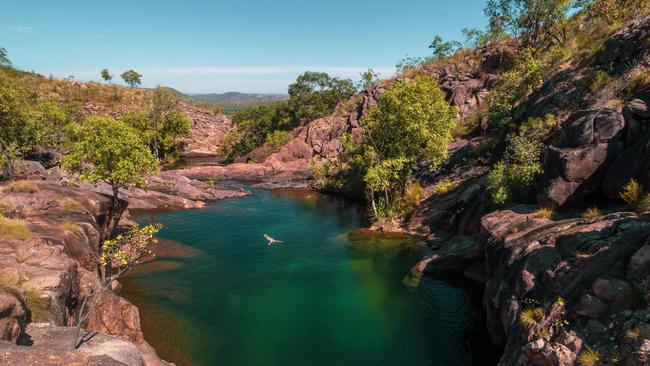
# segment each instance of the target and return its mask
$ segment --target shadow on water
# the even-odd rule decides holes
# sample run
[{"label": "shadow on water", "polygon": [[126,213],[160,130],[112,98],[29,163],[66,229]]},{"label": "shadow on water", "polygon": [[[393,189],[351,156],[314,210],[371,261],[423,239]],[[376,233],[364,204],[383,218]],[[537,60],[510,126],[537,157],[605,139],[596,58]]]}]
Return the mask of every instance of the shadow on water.
[{"label": "shadow on water", "polygon": [[[124,295],[141,309],[142,324],[145,335],[163,358],[180,365],[383,365],[478,365],[471,342],[475,337],[477,309],[471,295],[460,286],[441,280],[425,279],[418,288],[405,287],[403,277],[421,257],[421,248],[406,236],[375,236],[358,230],[363,219],[355,206],[335,198],[304,190],[254,190],[254,196],[212,203],[200,210],[159,212],[135,215],[138,222],[157,221],[166,225],[160,236],[183,244],[168,242],[159,248],[158,258],[124,281]],[[285,243],[268,247],[262,233],[267,233]]]}]

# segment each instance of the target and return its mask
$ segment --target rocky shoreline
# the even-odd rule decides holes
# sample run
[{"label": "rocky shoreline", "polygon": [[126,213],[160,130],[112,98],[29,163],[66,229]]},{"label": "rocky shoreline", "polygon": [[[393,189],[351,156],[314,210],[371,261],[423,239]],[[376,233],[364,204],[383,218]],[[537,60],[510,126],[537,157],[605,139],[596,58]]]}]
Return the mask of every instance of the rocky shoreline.
[{"label": "rocky shoreline", "polygon": [[[142,335],[138,309],[120,296],[118,290],[103,295],[91,317],[82,326],[94,335],[76,351],[70,350],[79,306],[88,293],[88,284],[100,282],[90,256],[99,244],[99,229],[110,200],[106,193],[107,187],[78,182],[61,174],[56,167],[46,170],[37,162],[21,162],[29,167],[27,176],[32,188],[28,191],[11,191],[5,186],[1,187],[5,216],[25,221],[30,233],[26,238],[0,238],[0,337],[0,359],[10,365],[56,365],[68,363],[118,365],[165,365]],[[150,179],[147,189],[128,189],[123,196],[131,209],[186,209],[203,207],[204,201],[246,196],[249,192],[209,186],[173,172],[164,172]],[[127,213],[120,225],[131,225]]]}]

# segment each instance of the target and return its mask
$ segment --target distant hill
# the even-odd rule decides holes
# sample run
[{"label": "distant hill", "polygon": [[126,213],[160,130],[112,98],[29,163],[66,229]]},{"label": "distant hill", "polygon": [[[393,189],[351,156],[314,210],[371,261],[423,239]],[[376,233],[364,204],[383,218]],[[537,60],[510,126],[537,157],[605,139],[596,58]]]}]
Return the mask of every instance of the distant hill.
[{"label": "distant hill", "polygon": [[231,114],[237,111],[252,105],[269,103],[288,99],[288,95],[280,94],[248,93],[231,92],[221,93],[199,94],[185,94],[173,88],[166,87],[181,98],[205,104],[209,106],[214,105],[219,105],[223,107],[226,114]]}]

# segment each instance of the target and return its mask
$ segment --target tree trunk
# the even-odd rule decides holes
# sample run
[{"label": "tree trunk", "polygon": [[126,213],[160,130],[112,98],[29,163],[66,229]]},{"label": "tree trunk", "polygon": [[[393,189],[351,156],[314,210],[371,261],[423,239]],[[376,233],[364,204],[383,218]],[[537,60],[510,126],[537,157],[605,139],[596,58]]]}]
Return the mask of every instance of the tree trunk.
[{"label": "tree trunk", "polygon": [[386,208],[388,209],[390,207],[389,196],[387,187],[384,187],[385,200],[386,204]]},{"label": "tree trunk", "polygon": [[377,210],[374,195],[374,191],[372,191],[371,194],[371,201],[373,212],[376,219],[377,217]]}]

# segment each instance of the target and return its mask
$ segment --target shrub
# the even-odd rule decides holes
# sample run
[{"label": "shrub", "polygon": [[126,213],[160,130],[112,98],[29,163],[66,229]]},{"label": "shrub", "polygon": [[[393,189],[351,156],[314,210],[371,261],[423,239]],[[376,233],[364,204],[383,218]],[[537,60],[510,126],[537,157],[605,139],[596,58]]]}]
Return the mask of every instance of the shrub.
[{"label": "shrub", "polygon": [[289,131],[279,130],[268,133],[265,140],[265,144],[269,147],[271,151],[276,152],[280,150],[285,144],[289,142],[291,135]]},{"label": "shrub", "polygon": [[11,219],[3,217],[0,217],[0,238],[19,240],[26,240],[31,236],[31,232],[24,220],[15,219]]},{"label": "shrub", "polygon": [[543,144],[534,137],[527,136],[523,133],[511,134],[507,137],[507,145],[504,159],[496,164],[488,176],[488,182],[493,202],[500,204],[510,201],[524,198],[528,195],[537,177],[543,172],[541,162],[541,153],[543,149]]},{"label": "shrub", "polygon": [[577,361],[580,366],[597,366],[601,359],[601,357],[600,353],[595,350],[591,349],[587,349],[587,350],[581,352],[578,356]]},{"label": "shrub", "polygon": [[521,324],[527,328],[529,328],[538,323],[544,316],[544,310],[540,307],[528,307],[521,311],[520,316],[520,320]]},{"label": "shrub", "polygon": [[552,209],[548,208],[539,208],[535,213],[537,217],[545,219],[551,219],[555,214],[555,213]]},{"label": "shrub", "polygon": [[38,188],[33,181],[23,180],[12,182],[5,187],[5,192],[20,193],[27,193],[32,194],[38,192]]},{"label": "shrub", "polygon": [[582,217],[586,219],[593,219],[602,216],[603,214],[598,208],[594,206],[595,207],[590,207],[583,213]]},{"label": "shrub", "polygon": [[459,182],[454,182],[450,180],[446,179],[445,179],[437,183],[433,188],[432,193],[436,195],[440,195],[445,194],[453,190],[459,186]]},{"label": "shrub", "polygon": [[422,186],[419,182],[411,181],[406,184],[404,191],[403,198],[403,203],[405,214],[410,214],[417,207],[424,197],[424,190]]},{"label": "shrub", "polygon": [[595,93],[604,88],[610,85],[617,80],[616,78],[603,71],[597,72],[592,80],[589,88],[592,93]]}]

